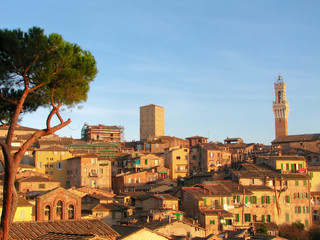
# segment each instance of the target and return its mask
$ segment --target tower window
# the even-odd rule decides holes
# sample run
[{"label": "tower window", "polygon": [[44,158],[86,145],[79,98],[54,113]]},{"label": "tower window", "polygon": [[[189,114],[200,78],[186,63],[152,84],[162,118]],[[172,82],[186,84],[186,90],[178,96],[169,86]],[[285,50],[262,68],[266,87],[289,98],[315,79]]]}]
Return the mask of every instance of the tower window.
[{"label": "tower window", "polygon": [[282,100],[282,94],[280,90],[278,93],[278,102],[279,104]]}]

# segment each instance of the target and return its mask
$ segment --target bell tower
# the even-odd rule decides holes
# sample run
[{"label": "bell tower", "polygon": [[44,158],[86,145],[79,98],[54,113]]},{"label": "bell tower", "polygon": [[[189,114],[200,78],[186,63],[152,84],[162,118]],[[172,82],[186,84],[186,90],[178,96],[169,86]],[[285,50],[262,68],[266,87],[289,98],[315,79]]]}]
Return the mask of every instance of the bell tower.
[{"label": "bell tower", "polygon": [[282,76],[281,78],[280,74],[277,80],[274,84],[275,94],[275,101],[273,101],[273,110],[275,118],[275,138],[288,135],[288,125],[287,121],[289,112],[289,105],[287,101],[286,100],[286,85],[283,81]]}]

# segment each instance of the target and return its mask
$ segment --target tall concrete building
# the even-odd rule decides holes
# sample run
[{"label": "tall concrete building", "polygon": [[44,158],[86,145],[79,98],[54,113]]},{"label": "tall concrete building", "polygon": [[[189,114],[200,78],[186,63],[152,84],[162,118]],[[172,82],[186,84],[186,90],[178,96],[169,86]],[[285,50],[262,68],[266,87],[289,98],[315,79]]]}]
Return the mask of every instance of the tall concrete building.
[{"label": "tall concrete building", "polygon": [[164,108],[153,104],[151,104],[144,106],[140,107],[140,139],[141,141],[145,140],[149,137],[154,136],[164,136],[165,134],[165,123],[164,112]]},{"label": "tall concrete building", "polygon": [[287,101],[286,100],[286,85],[281,76],[279,75],[278,79],[277,80],[274,84],[275,94],[275,101],[273,101],[273,110],[275,118],[275,136],[276,140],[279,137],[288,135],[288,125],[287,121],[289,112],[289,105]]}]

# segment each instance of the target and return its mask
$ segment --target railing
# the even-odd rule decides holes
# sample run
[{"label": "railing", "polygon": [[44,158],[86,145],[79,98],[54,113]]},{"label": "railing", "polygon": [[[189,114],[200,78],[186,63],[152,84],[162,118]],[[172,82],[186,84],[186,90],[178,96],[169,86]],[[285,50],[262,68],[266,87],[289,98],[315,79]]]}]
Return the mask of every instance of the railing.
[{"label": "railing", "polygon": [[89,175],[89,177],[98,177],[98,174],[96,173],[90,172]]}]

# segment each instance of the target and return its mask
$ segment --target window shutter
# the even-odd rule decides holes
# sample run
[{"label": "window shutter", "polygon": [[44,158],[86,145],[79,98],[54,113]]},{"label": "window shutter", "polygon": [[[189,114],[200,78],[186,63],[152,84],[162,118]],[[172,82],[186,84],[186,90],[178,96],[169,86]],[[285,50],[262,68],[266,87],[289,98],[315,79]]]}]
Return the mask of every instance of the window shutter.
[{"label": "window shutter", "polygon": [[288,195],[288,203],[290,203],[290,195]]},{"label": "window shutter", "polygon": [[271,222],[271,215],[267,215],[267,221],[270,222]]},{"label": "window shutter", "polygon": [[239,222],[239,214],[236,214],[236,222]]},{"label": "window shutter", "polygon": [[254,196],[254,203],[257,204],[257,198],[258,197]]},{"label": "window shutter", "polygon": [[261,203],[264,204],[265,202],[265,197],[263,195],[261,198]]},{"label": "window shutter", "polygon": [[262,215],[262,222],[265,222],[265,215]]}]

